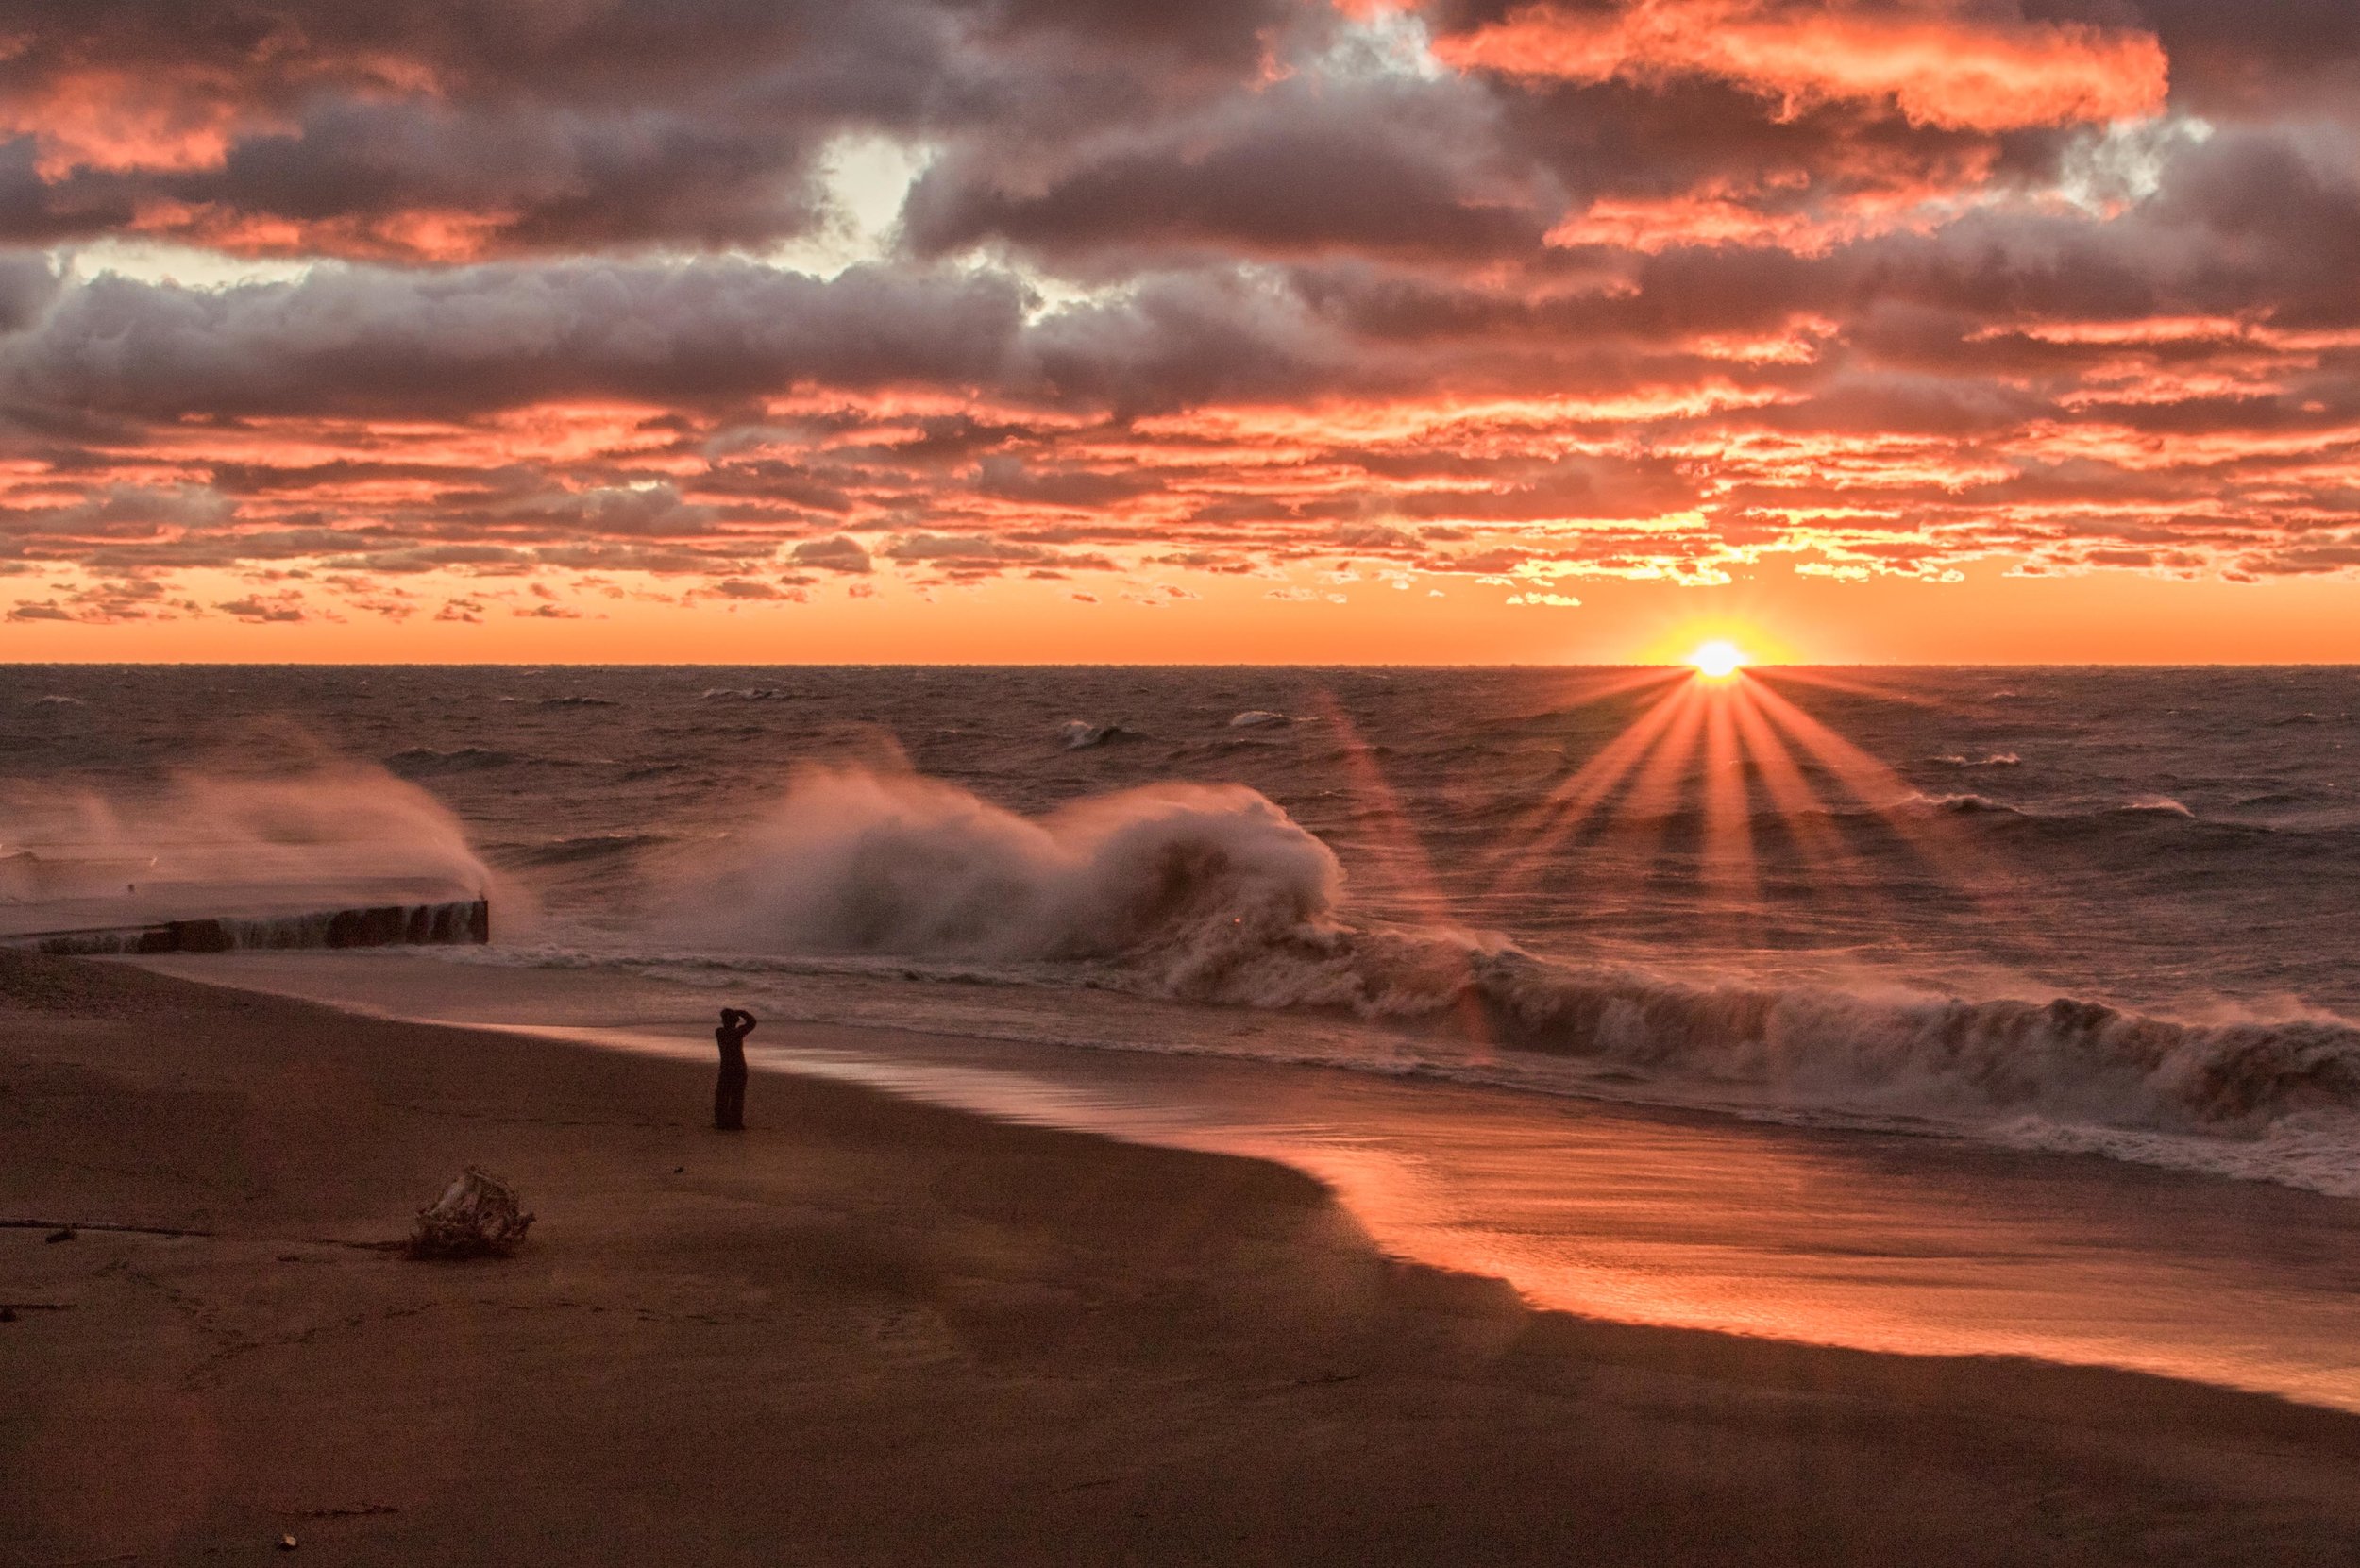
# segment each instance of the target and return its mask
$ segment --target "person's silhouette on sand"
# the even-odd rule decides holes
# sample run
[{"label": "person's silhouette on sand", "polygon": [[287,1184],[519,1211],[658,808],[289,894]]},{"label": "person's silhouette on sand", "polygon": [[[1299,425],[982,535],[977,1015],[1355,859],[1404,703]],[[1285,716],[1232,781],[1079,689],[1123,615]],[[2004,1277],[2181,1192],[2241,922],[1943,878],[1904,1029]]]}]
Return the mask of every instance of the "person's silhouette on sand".
[{"label": "person's silhouette on sand", "polygon": [[742,1130],[745,1091],[748,1079],[748,1070],[742,1041],[758,1024],[751,1013],[736,1008],[722,1008],[716,1037],[721,1057],[715,1097],[715,1127],[720,1130]]}]

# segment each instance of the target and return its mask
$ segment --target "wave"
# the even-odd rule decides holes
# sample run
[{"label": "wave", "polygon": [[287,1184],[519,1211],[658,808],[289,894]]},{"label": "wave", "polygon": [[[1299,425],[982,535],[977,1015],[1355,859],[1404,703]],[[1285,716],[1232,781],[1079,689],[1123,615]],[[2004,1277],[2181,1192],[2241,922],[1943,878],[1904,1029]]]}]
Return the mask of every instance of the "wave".
[{"label": "wave", "polygon": [[142,885],[232,885],[250,891],[274,885],[303,888],[308,899],[338,886],[362,887],[391,877],[447,882],[477,895],[494,882],[453,814],[424,789],[380,769],[344,762],[273,774],[181,773],[146,791],[110,792],[0,787],[0,841],[50,867],[43,879],[60,885],[41,896],[85,897],[114,891],[117,866],[136,865]]},{"label": "wave", "polygon": [[613,707],[621,705],[617,700],[604,698],[589,695],[563,695],[539,699],[533,703],[536,707],[547,708]]},{"label": "wave", "polygon": [[536,844],[513,848],[501,858],[511,864],[530,866],[551,866],[592,862],[625,856],[672,842],[670,835],[652,833],[611,833],[561,837]]},{"label": "wave", "polygon": [[[1913,793],[1897,802],[1898,809],[1921,813],[1935,813],[1959,816],[1999,816],[2013,818],[2028,818],[2034,815],[2024,808],[1973,792],[1947,794]],[[1872,810],[1863,808],[1851,811],[1837,810],[1828,813],[1832,816],[1876,815]]]},{"label": "wave", "polygon": [[865,954],[1083,966],[1074,978],[1177,1001],[1262,1008],[1341,1010],[1369,1020],[1473,1033],[1478,1042],[1659,1076],[1783,1106],[1984,1121],[2032,1114],[2062,1124],[2251,1137],[2282,1118],[2320,1109],[2360,1113],[2360,1031],[2339,1021],[2189,1023],[2141,1016],[2080,999],[1977,1001],[1916,992],[1697,983],[1539,957],[1503,939],[1442,928],[1357,925],[1344,917],[1344,872],[1329,849],[1264,797],[1240,785],[1166,784],[1114,793],[1026,818],[940,781],[838,767],[805,769],[776,811],[675,888],[682,932],[746,953]]},{"label": "wave", "polygon": [[678,868],[669,890],[677,928],[756,952],[857,952],[1013,959],[1110,959],[1188,946],[1209,928],[1265,942],[1323,917],[1339,898],[1343,872],[1331,851],[1260,794],[1239,785],[1158,784],[1078,801],[1039,818],[1025,818],[944,782],[850,766],[801,767],[777,809],[699,863]]},{"label": "wave", "polygon": [[2015,752],[1997,752],[1976,757],[1960,754],[1946,754],[1930,759],[1941,765],[1963,768],[2009,767],[2021,766],[2021,757]]},{"label": "wave", "polygon": [[[2031,1111],[2057,1122],[2251,1136],[2282,1117],[2322,1107],[2360,1111],[2360,1031],[2340,1022],[2190,1024],[2135,1015],[2081,999],[1979,1001],[1902,993],[1869,995],[1830,988],[1688,985],[1638,974],[1572,969],[1509,949],[1469,952],[1463,978],[1439,997],[1428,984],[1406,987],[1390,972],[1374,999],[1379,1008],[1472,1011],[1502,1043],[1769,1091],[1784,1104],[1970,1118]],[[1436,955],[1418,953],[1412,969],[1432,971]]]},{"label": "wave", "polygon": [[1060,747],[1067,750],[1087,750],[1106,745],[1147,739],[1144,733],[1113,723],[1095,725],[1077,719],[1065,722],[1057,731]]},{"label": "wave", "polygon": [[[1899,809],[2032,825],[2051,834],[2095,833],[2164,819],[2199,824],[2217,833],[2243,837],[2272,833],[2267,825],[2204,818],[2176,798],[2160,794],[2139,796],[2107,804],[2078,808],[2065,806],[2031,807],[2019,805],[1967,791],[1956,794],[1912,794],[1898,802]],[[1837,818],[1877,815],[1871,808],[1837,808],[1827,814]]]},{"label": "wave", "polygon": [[85,699],[60,694],[48,694],[29,700],[26,705],[41,707],[87,706]]},{"label": "wave", "polygon": [[447,750],[421,747],[408,749],[383,758],[384,766],[397,772],[407,774],[426,774],[480,771],[514,766],[534,760],[519,754],[487,748],[470,746]]},{"label": "wave", "polygon": [[1229,728],[1252,728],[1287,725],[1294,722],[1291,717],[1284,714],[1264,710],[1248,710],[1235,715],[1227,722]]},{"label": "wave", "polygon": [[716,687],[704,689],[700,695],[700,701],[786,701],[806,700],[807,694],[784,688],[770,687],[755,687],[736,688]]}]

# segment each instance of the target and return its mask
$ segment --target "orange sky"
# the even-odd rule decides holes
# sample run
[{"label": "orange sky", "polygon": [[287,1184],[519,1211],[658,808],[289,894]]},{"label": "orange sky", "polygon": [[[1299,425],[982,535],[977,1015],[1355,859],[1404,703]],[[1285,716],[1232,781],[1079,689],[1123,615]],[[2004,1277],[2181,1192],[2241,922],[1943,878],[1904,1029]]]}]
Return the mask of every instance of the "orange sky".
[{"label": "orange sky", "polygon": [[1272,603],[1258,584],[1211,583],[1203,598],[1160,608],[1076,602],[1060,587],[1019,582],[939,593],[933,603],[898,591],[872,599],[691,607],[625,601],[574,621],[492,617],[478,625],[358,618],[255,626],[221,617],[92,627],[26,621],[6,629],[9,656],[29,661],[686,663],[1229,663],[1576,664],[1679,661],[1706,639],[1729,638],[1763,663],[2360,663],[2360,630],[2349,584],[2318,577],[2244,584],[2113,574],[2079,580],[2006,578],[1996,569],[1941,585],[1891,578],[1851,584],[1775,574],[1713,589],[1607,582],[1583,585],[1579,608],[1505,606],[1508,589],[1454,586],[1443,599],[1355,583],[1340,589],[1346,602]]}]

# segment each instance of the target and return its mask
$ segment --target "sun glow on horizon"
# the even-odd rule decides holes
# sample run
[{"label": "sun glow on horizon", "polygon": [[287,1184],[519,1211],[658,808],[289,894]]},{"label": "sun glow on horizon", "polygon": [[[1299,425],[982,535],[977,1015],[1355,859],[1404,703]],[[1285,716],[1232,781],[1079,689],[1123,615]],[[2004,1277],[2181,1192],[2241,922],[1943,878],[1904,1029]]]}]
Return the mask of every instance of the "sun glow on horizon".
[{"label": "sun glow on horizon", "polygon": [[1688,657],[1686,662],[1705,679],[1719,681],[1730,679],[1753,660],[1733,643],[1724,639],[1717,639],[1701,644]]}]

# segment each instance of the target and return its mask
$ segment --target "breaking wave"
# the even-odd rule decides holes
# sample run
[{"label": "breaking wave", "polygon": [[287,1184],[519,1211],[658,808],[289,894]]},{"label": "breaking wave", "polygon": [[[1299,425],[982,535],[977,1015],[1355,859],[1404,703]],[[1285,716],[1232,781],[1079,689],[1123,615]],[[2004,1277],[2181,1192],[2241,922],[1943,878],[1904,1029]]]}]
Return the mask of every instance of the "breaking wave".
[{"label": "breaking wave", "polygon": [[1331,919],[1343,873],[1331,851],[1258,793],[1239,785],[1166,784],[1081,801],[1037,819],[1020,817],[948,783],[852,766],[801,767],[776,810],[700,861],[676,869],[669,891],[676,927],[697,937],[760,952],[879,953],[1006,960],[1132,959],[1161,951],[1177,963],[1210,932],[1247,946],[1273,944]]},{"label": "breaking wave", "polygon": [[33,885],[14,891],[19,899],[69,898],[113,891],[126,879],[143,884],[330,886],[393,877],[433,878],[478,894],[494,881],[457,818],[434,796],[383,770],[345,762],[275,774],[181,773],[156,788],[134,793],[20,788],[0,791],[0,841]]},{"label": "breaking wave", "polygon": [[397,772],[416,775],[483,770],[507,767],[530,760],[514,753],[486,748],[470,746],[447,750],[427,748],[412,748],[386,757],[385,766]]},{"label": "breaking wave", "polygon": [[650,833],[605,833],[562,837],[514,849],[506,858],[514,864],[526,866],[561,866],[624,857],[671,842],[669,835]]},{"label": "breaking wave", "polygon": [[919,959],[1086,966],[1082,981],[1196,1003],[1347,1011],[1365,1019],[1474,1033],[1485,1043],[1734,1092],[1763,1104],[1981,1121],[2030,1114],[2061,1123],[2223,1136],[2255,1136],[2282,1118],[2311,1111],[2360,1112],[2360,1030],[2335,1020],[2186,1024],[2081,1001],[1975,1001],[1919,992],[1692,983],[1625,969],[1552,961],[1480,933],[1355,923],[1346,917],[1343,869],[1328,848],[1257,792],[1237,785],[1167,784],[1112,793],[1028,818],[937,780],[842,767],[805,768],[771,814],[673,884],[678,933],[748,953],[887,954]]},{"label": "breaking wave", "polygon": [[2021,808],[1977,793],[1964,792],[1953,794],[1934,795],[1915,794],[1900,802],[1904,809],[1965,816],[1978,815],[1998,815],[2020,817],[2031,815]]},{"label": "breaking wave", "polygon": [[1061,749],[1070,750],[1093,749],[1098,747],[1146,738],[1142,733],[1115,723],[1094,724],[1078,719],[1066,721],[1056,732]]},{"label": "breaking wave", "polygon": [[[1914,813],[1990,819],[1997,823],[2039,824],[2050,833],[2093,834],[2143,822],[2167,820],[2203,824],[2216,829],[2247,833],[2268,831],[2254,824],[2224,823],[2203,818],[2181,801],[2164,794],[2143,795],[2111,803],[2034,809],[1969,791],[1953,794],[1912,794],[1898,802],[1899,809]],[[1875,814],[1867,808],[1840,808],[1828,814],[1839,817]],[[2240,801],[2244,805],[2267,803],[2267,800]]]}]

